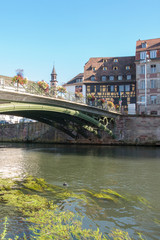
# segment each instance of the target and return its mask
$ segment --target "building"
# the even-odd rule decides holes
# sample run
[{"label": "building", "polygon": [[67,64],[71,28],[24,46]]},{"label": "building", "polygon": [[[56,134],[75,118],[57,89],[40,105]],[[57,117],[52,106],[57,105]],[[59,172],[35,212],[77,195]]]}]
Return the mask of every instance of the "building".
[{"label": "building", "polygon": [[53,68],[51,75],[50,86],[51,87],[56,87],[57,85],[57,81],[58,83],[57,78],[57,76],[54,65]]},{"label": "building", "polygon": [[82,73],[80,73],[77,75],[65,84],[62,86],[66,87],[67,92],[68,92],[72,94],[76,94],[74,93],[78,92],[82,93],[85,98],[86,94],[86,88],[84,84],[84,74]]},{"label": "building", "polygon": [[118,104],[121,99],[122,103],[122,107],[126,112],[128,109],[128,104],[136,104],[136,78],[135,59],[134,55],[129,57],[106,57],[90,58],[88,62],[84,65],[84,83],[86,87],[86,94],[94,94],[95,98],[100,99],[102,98],[113,102],[115,105]]},{"label": "building", "polygon": [[136,93],[137,97],[137,112],[140,114],[144,113],[147,114],[156,115],[160,115],[160,38],[155,39],[143,40],[138,40],[136,43],[136,56],[135,60],[136,66],[136,73],[137,89]]}]

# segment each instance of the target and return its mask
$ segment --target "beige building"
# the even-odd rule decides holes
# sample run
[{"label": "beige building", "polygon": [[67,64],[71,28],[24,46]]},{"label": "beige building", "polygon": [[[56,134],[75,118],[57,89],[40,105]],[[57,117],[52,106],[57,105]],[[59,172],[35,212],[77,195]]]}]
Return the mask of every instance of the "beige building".
[{"label": "beige building", "polygon": [[140,40],[136,42],[136,56],[135,60],[136,66],[136,77],[137,89],[136,93],[137,97],[137,113],[142,114],[156,115],[160,115],[160,38],[155,39],[145,40]]}]

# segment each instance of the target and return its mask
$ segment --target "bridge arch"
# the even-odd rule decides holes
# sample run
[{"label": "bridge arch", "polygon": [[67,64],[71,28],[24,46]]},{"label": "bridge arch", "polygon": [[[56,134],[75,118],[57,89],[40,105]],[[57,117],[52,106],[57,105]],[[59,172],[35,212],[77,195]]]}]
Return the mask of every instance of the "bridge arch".
[{"label": "bridge arch", "polygon": [[0,114],[4,114],[20,116],[30,118],[50,125],[53,126],[66,133],[73,136],[73,134],[65,125],[69,124],[70,122],[75,123],[82,127],[82,128],[91,131],[88,129],[95,128],[105,131],[106,132],[110,135],[112,136],[113,135],[111,130],[109,130],[107,126],[102,122],[104,121],[99,121],[95,115],[87,114],[81,111],[71,109],[63,107],[46,105],[42,104],[24,103],[15,102],[11,102],[11,103],[0,104]]}]

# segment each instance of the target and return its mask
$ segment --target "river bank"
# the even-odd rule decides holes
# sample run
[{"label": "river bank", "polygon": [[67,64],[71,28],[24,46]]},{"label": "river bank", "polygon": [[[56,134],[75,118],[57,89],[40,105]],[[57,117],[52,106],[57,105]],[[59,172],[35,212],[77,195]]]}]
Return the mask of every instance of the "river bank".
[{"label": "river bank", "polygon": [[88,132],[87,138],[85,138],[79,133],[76,138],[72,138],[72,137],[55,128],[45,124],[39,122],[29,123],[12,124],[6,125],[0,125],[0,142],[20,142],[29,143],[27,142],[34,143],[50,143],[73,144],[87,144],[110,145],[143,145],[160,146],[160,116],[119,116],[115,121],[110,127],[114,134],[115,138],[110,137],[106,132],[100,131],[100,138]]}]

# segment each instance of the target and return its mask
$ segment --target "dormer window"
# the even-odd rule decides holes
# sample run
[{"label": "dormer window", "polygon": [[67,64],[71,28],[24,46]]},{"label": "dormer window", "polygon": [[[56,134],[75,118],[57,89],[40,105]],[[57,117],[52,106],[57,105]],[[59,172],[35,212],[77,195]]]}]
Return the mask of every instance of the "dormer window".
[{"label": "dormer window", "polygon": [[130,66],[126,66],[125,68],[126,70],[130,70]]},{"label": "dormer window", "polygon": [[114,59],[113,62],[116,62],[114,63],[118,62],[118,59]]},{"label": "dormer window", "polygon": [[107,69],[107,67],[103,67],[103,70],[106,71]]},{"label": "dormer window", "polygon": [[103,59],[103,62],[107,62],[107,59]]},{"label": "dormer window", "polygon": [[143,42],[141,46],[143,47],[141,48],[146,48],[147,45],[145,41],[144,44]]},{"label": "dormer window", "polygon": [[118,70],[118,67],[115,67],[114,65],[113,70]]},{"label": "dormer window", "polygon": [[131,75],[127,75],[127,80],[131,80]]},{"label": "dormer window", "polygon": [[122,80],[122,75],[119,75],[118,78],[118,80]]},{"label": "dormer window", "polygon": [[109,80],[114,80],[114,76],[109,76]]},{"label": "dormer window", "polygon": [[107,79],[107,77],[106,76],[102,76],[102,81],[106,81]]},{"label": "dormer window", "polygon": [[91,81],[95,81],[95,76],[91,76]]},{"label": "dormer window", "polygon": [[96,67],[92,67],[92,70],[95,71],[96,71]]}]

